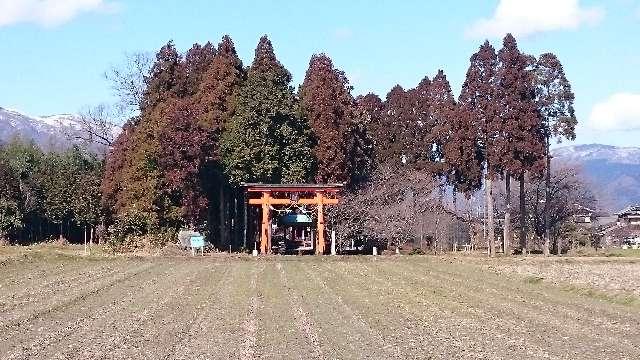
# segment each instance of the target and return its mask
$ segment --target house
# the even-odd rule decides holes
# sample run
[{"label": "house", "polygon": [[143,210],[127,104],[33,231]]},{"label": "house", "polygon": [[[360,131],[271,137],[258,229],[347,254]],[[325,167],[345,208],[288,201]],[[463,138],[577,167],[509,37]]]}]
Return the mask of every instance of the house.
[{"label": "house", "polygon": [[640,205],[633,205],[625,208],[615,214],[615,222],[611,224],[604,224],[598,227],[602,236],[602,246],[605,247],[609,246],[622,247],[640,238]]},{"label": "house", "polygon": [[590,226],[597,221],[597,216],[595,210],[589,208],[578,204],[576,204],[575,207],[576,208],[573,217],[573,222],[579,225]]},{"label": "house", "polygon": [[620,226],[616,226],[610,227],[606,229],[602,232],[602,240],[601,247],[622,247],[630,241],[636,239],[640,239],[640,225],[622,225]]},{"label": "house", "polygon": [[617,223],[619,226],[632,225],[640,225],[640,205],[632,205],[634,206],[629,206],[615,214],[617,215]]}]

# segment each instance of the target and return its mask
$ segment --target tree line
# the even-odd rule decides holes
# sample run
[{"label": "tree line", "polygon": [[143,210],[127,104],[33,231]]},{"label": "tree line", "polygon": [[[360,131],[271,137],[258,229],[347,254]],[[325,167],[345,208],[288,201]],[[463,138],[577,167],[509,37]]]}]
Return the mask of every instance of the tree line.
[{"label": "tree line", "polygon": [[[376,172],[383,167],[412,169],[457,194],[467,196],[485,188],[490,253],[494,255],[494,182],[504,180],[507,197],[505,211],[505,245],[511,237],[511,178],[519,182],[520,247],[526,250],[526,212],[524,186],[527,177],[546,178],[549,189],[551,141],[575,137],[574,95],[558,58],[549,53],[534,57],[520,51],[513,36],[507,34],[498,52],[487,41],[472,55],[461,93],[456,100],[443,69],[431,78],[425,76],[412,90],[394,86],[384,99],[375,94],[354,97],[346,73],[336,68],[327,54],[313,54],[303,82],[296,90],[291,83],[291,75],[276,57],[271,41],[265,36],[258,42],[252,64],[244,66],[230,37],[225,35],[217,46],[195,44],[182,56],[170,41],[158,51],[148,73],[144,74],[141,86],[115,75],[115,86],[140,111],[126,122],[106,157],[101,184],[101,217],[113,241],[120,242],[151,234],[170,234],[184,227],[206,230],[217,246],[226,248],[237,233],[240,212],[244,205],[239,187],[242,182],[286,183],[305,182],[343,182],[351,194],[368,185]],[[549,208],[545,207],[545,253],[549,248]],[[546,190],[546,205],[551,194]]]},{"label": "tree line", "polygon": [[6,241],[13,237],[23,243],[38,242],[48,240],[66,241],[71,238],[83,238],[91,240],[96,234],[96,228],[100,225],[103,214],[100,189],[103,170],[103,161],[76,146],[66,151],[44,153],[37,145],[17,139],[0,146],[0,241]]}]

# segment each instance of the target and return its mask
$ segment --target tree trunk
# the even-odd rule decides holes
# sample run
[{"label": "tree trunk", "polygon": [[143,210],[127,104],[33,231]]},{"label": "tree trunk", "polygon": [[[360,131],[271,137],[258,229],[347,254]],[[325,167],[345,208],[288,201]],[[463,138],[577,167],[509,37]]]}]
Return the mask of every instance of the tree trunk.
[{"label": "tree trunk", "polygon": [[505,181],[505,185],[506,197],[505,201],[506,203],[506,208],[504,218],[503,249],[505,255],[510,255],[510,247],[512,230],[511,227],[511,206],[510,175],[511,174],[507,173]]},{"label": "tree trunk", "polygon": [[61,222],[59,226],[59,240],[61,244],[63,241],[63,222]]},{"label": "tree trunk", "polygon": [[87,244],[87,227],[85,224],[84,228],[84,232],[83,230],[84,236],[84,248],[85,256],[87,253],[87,249],[88,251]]},{"label": "tree trunk", "polygon": [[246,194],[243,194],[243,248],[246,252],[247,246],[247,230],[248,232],[247,210],[248,206],[247,205],[247,201]]},{"label": "tree trunk", "polygon": [[226,223],[225,200],[225,193],[224,184],[221,183],[219,190],[219,248],[224,249],[226,242]]},{"label": "tree trunk", "polygon": [[557,251],[556,255],[559,256],[561,256],[562,245],[561,242],[561,238],[560,236],[556,236],[556,241]]},{"label": "tree trunk", "polygon": [[519,177],[519,194],[520,216],[520,244],[522,251],[522,255],[526,255],[528,252],[527,236],[526,221],[525,193],[525,176],[523,171]]},{"label": "tree trunk", "polygon": [[495,235],[494,233],[495,229],[494,220],[494,201],[492,189],[493,186],[491,176],[487,173],[485,180],[485,194],[487,217],[487,238],[489,250],[489,256],[493,257],[495,254],[495,243],[494,239]]},{"label": "tree trunk", "polygon": [[232,236],[230,244],[231,243],[235,249],[238,245],[238,240],[240,237],[238,223],[239,225],[238,217],[239,219],[238,212],[238,188],[235,188],[233,192],[234,198],[234,205],[233,216],[231,236]]},{"label": "tree trunk", "polygon": [[452,196],[454,215],[454,244],[458,245],[459,239],[459,225],[457,209],[457,191],[455,187],[455,185],[452,190]]},{"label": "tree trunk", "polygon": [[549,222],[550,202],[550,187],[551,165],[551,159],[549,147],[549,139],[547,136],[546,141],[546,163],[545,186],[545,194],[544,217],[544,242],[543,251],[545,256],[548,256],[550,253],[550,226]]},{"label": "tree trunk", "polygon": [[437,255],[438,253],[439,237],[439,231],[438,233],[439,227],[439,215],[440,214],[436,215],[434,240],[433,247],[433,251],[434,255]]},{"label": "tree trunk", "polygon": [[98,239],[97,237],[98,243],[99,246],[103,241],[104,240],[103,237],[107,238],[106,237],[106,227],[105,220],[103,217],[101,221],[101,226],[100,233],[98,233]]}]

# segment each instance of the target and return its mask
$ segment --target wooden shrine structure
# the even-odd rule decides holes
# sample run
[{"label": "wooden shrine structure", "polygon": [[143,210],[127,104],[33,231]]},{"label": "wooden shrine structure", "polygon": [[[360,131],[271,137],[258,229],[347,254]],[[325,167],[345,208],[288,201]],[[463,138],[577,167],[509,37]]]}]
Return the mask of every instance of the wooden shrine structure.
[{"label": "wooden shrine structure", "polygon": [[338,204],[339,199],[338,195],[343,186],[342,184],[277,184],[245,183],[244,185],[249,206],[261,206],[261,219],[259,243],[260,254],[272,254],[272,227],[273,213],[290,212],[295,208],[312,215],[308,219],[315,218],[317,234],[314,239],[313,249],[316,255],[323,255],[326,247],[325,232],[325,206]]}]

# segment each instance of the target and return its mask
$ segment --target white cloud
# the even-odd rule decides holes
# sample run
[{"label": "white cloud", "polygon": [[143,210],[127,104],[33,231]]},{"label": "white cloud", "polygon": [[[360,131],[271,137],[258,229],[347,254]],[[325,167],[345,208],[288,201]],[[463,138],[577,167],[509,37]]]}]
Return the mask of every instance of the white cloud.
[{"label": "white cloud", "polygon": [[588,128],[599,131],[640,130],[640,94],[626,93],[616,93],[593,106],[590,116],[586,124]]},{"label": "white cloud", "polygon": [[604,10],[592,6],[587,8],[580,5],[578,0],[500,0],[498,5],[491,19],[481,19],[467,29],[467,35],[471,37],[500,37],[510,32],[516,36],[525,36],[537,33],[558,30],[575,29],[584,24],[595,24],[604,17]]},{"label": "white cloud", "polygon": [[82,13],[113,11],[117,9],[117,4],[107,0],[0,0],[0,27],[12,25],[20,23],[34,23],[42,26],[51,27],[65,23],[71,20]]}]

